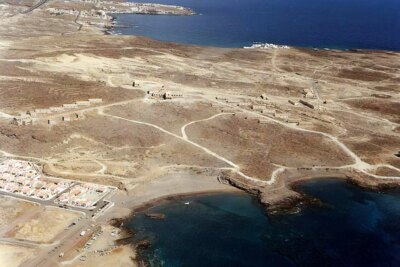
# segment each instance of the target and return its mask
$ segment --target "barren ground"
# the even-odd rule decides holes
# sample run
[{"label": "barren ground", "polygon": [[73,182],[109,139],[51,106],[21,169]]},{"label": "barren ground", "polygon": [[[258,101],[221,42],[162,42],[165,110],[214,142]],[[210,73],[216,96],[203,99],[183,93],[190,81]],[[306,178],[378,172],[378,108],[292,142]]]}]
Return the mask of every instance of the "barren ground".
[{"label": "barren ground", "polygon": [[22,263],[30,258],[34,256],[35,251],[36,250],[27,248],[10,245],[0,244],[0,264],[1,266],[14,267],[18,267]]},{"label": "barren ground", "polygon": [[66,211],[63,209],[48,207],[36,217],[35,217],[26,222],[17,224],[15,230],[8,236],[16,238],[20,240],[24,240],[36,242],[41,243],[47,243],[53,240],[63,229],[67,227],[76,219],[81,215],[75,212],[70,211]]},{"label": "barren ground", "polygon": [[32,209],[36,206],[34,203],[24,201],[13,198],[5,197],[0,197],[0,226],[7,226],[20,216],[26,212],[27,212]]},{"label": "barren ground", "polygon": [[[56,176],[117,186],[122,190],[114,197],[115,207],[98,222],[105,224],[113,216],[126,215],[134,208],[168,195],[233,189],[219,181],[229,183],[258,195],[267,206],[285,200],[298,199],[298,194],[290,190],[292,184],[300,180],[318,177],[346,177],[354,179],[365,186],[397,185],[400,174],[400,158],[394,155],[400,151],[400,53],[385,51],[335,51],[302,49],[298,48],[253,50],[189,46],[156,41],[141,37],[105,35],[97,23],[111,22],[89,17],[80,18],[70,15],[51,15],[47,8],[88,10],[97,8],[95,4],[76,1],[72,4],[62,0],[54,0],[27,14],[18,13],[32,5],[33,1],[8,0],[0,9],[0,153],[5,156],[35,161],[41,165],[46,173]],[[20,226],[14,237],[41,242],[48,242],[65,226],[58,223],[70,221],[70,216],[44,213],[38,220]],[[66,111],[38,116],[39,120],[35,125],[16,126],[10,123],[13,117],[28,110],[58,106],[90,98],[103,98],[103,103],[94,106],[82,107],[77,111]],[[102,256],[89,258],[85,263],[75,258],[78,252],[72,250],[66,260],[73,266],[95,266],[107,262],[111,265],[134,264],[129,256],[129,248],[121,247],[112,252],[119,257]],[[250,109],[251,105],[265,105],[300,125],[293,125],[273,116]],[[180,93],[184,97],[167,100],[151,98],[146,91],[166,90]],[[320,99],[303,98],[303,90],[312,88],[313,83]],[[2,227],[25,210],[11,209],[11,217],[2,217]],[[292,105],[287,100],[298,102],[299,98],[314,103],[318,108],[312,109],[300,104]],[[83,115],[80,119],[68,122],[60,118],[77,112]],[[1,211],[8,213],[9,205],[2,200]],[[56,125],[47,125],[47,119],[55,119]],[[6,254],[14,249],[2,245]],[[24,253],[22,248],[15,248],[15,253]],[[261,99],[260,94],[267,94],[268,100]],[[55,229],[47,235],[43,234],[49,229]],[[29,257],[29,252],[19,258]],[[59,260],[53,257],[51,264]],[[235,101],[246,105],[237,106]]]}]

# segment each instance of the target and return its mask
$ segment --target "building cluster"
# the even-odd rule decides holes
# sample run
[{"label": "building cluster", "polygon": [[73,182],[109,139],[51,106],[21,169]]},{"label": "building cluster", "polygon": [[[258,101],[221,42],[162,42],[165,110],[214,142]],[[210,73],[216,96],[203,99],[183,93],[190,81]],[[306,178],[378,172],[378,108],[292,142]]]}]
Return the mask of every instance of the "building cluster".
[{"label": "building cluster", "polygon": [[20,113],[18,116],[14,117],[11,123],[19,126],[22,125],[31,125],[36,124],[37,120],[36,116],[29,111],[25,112],[27,113]]},{"label": "building cluster", "polygon": [[[290,125],[297,126],[300,124],[300,121],[296,119],[290,118],[288,114],[284,112],[278,111],[278,106],[270,102],[265,102],[269,99],[268,98],[266,94],[261,94],[260,98],[265,101],[262,103],[254,104],[249,107],[253,110],[257,111],[268,117],[284,122]],[[269,121],[267,120],[258,120],[259,123],[266,123]]]},{"label": "building cluster", "polygon": [[79,120],[84,118],[84,117],[83,113],[72,113],[74,114],[64,115],[60,117],[54,117],[46,120],[47,124],[52,125],[53,125],[59,122],[66,122]]},{"label": "building cluster", "polygon": [[76,101],[75,103],[63,104],[62,106],[58,106],[50,107],[46,109],[36,109],[35,108],[34,113],[39,114],[50,114],[56,112],[69,111],[67,110],[75,109],[96,104],[102,103],[104,101],[100,98],[90,98],[90,99],[82,101]]},{"label": "building cluster", "polygon": [[169,99],[180,98],[184,96],[182,94],[178,92],[174,92],[166,91],[160,90],[162,91],[148,91],[147,93],[151,98],[158,99],[171,100]]},{"label": "building cluster", "polygon": [[50,178],[44,177],[41,174],[33,164],[25,161],[6,160],[0,163],[0,191],[26,196],[34,198],[47,200],[53,198],[61,192],[68,188],[71,184],[71,182],[61,181],[55,181]]},{"label": "building cluster", "polygon": [[99,200],[110,192],[110,189],[106,186],[94,184],[85,183],[83,184],[77,184],[71,187],[68,191],[61,194],[55,201],[57,203],[61,205],[73,206],[77,207],[90,208],[94,208],[96,204]]},{"label": "building cluster", "polygon": [[[255,101],[247,101],[247,102],[242,99],[232,99],[224,97],[216,97],[217,100],[222,101],[228,104],[233,104],[241,108],[249,109],[255,112],[259,112],[267,117],[284,122],[290,125],[296,126],[300,125],[300,120],[292,118],[290,118],[288,114],[283,112],[278,111],[278,106],[270,101],[264,92],[259,98],[255,99]],[[231,107],[229,108],[225,107],[220,111],[225,112],[235,113],[239,111]],[[264,119],[258,119],[257,121],[260,123],[267,123],[271,121],[266,118]],[[245,119],[248,119],[248,116],[244,116]]]},{"label": "building cluster", "polygon": [[[54,106],[47,108],[40,108],[33,110],[34,111],[29,110],[25,113],[21,113],[17,116],[13,118],[12,123],[16,125],[33,125],[39,120],[41,115],[44,115],[58,113],[66,111],[69,111],[92,105],[98,104],[104,101],[100,98],[92,98],[82,101],[76,101],[75,103],[65,104],[61,106]],[[76,114],[70,115],[61,116],[58,118],[46,119],[47,124],[54,124],[58,121],[68,121],[75,120],[80,118],[84,115],[78,113],[74,113]]]},{"label": "building cluster", "polygon": [[80,15],[80,17],[91,18],[95,18],[105,20],[111,20],[112,18],[111,16],[107,15],[107,13],[103,10],[93,10],[95,9],[88,10],[84,10],[80,11],[76,9],[72,9],[68,10],[66,9],[52,8],[48,8],[46,11],[53,15],[57,16],[62,15],[71,15],[76,16]]},{"label": "building cluster", "polygon": [[254,43],[250,46],[245,46],[242,48],[247,49],[290,49],[290,47],[285,45],[279,45],[268,43],[261,43],[258,42]]},{"label": "building cluster", "polygon": [[[312,126],[312,122],[308,119],[314,119],[326,123],[333,123],[334,119],[327,116],[321,113],[309,112],[304,111],[303,113],[289,113],[280,107],[278,103],[272,101],[268,98],[267,94],[263,93],[259,97],[251,98],[235,98],[222,96],[214,97],[219,103],[215,104],[211,104],[211,106],[216,106],[221,107],[221,112],[232,113],[246,119],[251,119],[251,116],[246,115],[243,109],[250,110],[264,115],[264,118],[259,116],[255,116],[252,118],[260,123],[270,123],[271,119],[276,121],[277,120],[289,125],[294,126],[308,127]],[[327,100],[323,101],[316,97],[313,90],[308,90],[308,89],[303,91],[306,92],[300,100],[288,99],[289,104],[296,106],[302,105],[310,109],[320,111],[326,108],[322,105],[327,103]]]},{"label": "building cluster", "polygon": [[0,192],[10,193],[16,195],[28,197],[35,199],[46,200],[54,200],[55,203],[61,206],[65,206],[85,208],[89,209],[94,208],[98,201],[99,201],[114,189],[111,187],[88,183],[79,183],[64,179],[44,176],[35,164],[30,162],[11,159],[7,159],[0,162]]},{"label": "building cluster", "polygon": [[[312,81],[311,86],[311,88],[307,88],[303,89],[302,93],[303,99],[301,99],[297,102],[311,109],[320,110],[324,110],[324,107],[320,104],[327,104],[327,100],[321,100],[318,91],[318,82],[316,81]],[[289,101],[289,103],[294,104],[292,103],[296,104],[297,103],[293,101],[293,103]]]}]

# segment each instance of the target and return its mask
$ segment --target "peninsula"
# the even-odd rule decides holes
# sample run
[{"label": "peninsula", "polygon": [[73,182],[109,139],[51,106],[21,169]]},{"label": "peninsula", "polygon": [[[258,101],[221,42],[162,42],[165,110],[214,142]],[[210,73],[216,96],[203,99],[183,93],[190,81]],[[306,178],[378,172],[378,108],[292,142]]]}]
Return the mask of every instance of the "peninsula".
[{"label": "peninsula", "polygon": [[6,0],[0,6],[0,212],[0,266],[136,266],[135,249],[118,241],[126,237],[126,233],[117,227],[114,221],[130,215],[134,210],[169,196],[197,193],[244,190],[257,196],[270,212],[294,205],[305,197],[292,189],[295,184],[306,179],[333,177],[346,179],[363,187],[384,190],[398,187],[400,176],[400,56],[398,52],[357,50],[353,51],[321,50],[266,45],[249,49],[232,49],[183,45],[158,41],[142,37],[104,34],[114,27],[112,13],[195,15],[194,11],[183,7],[154,4],[127,3],[122,1]]}]

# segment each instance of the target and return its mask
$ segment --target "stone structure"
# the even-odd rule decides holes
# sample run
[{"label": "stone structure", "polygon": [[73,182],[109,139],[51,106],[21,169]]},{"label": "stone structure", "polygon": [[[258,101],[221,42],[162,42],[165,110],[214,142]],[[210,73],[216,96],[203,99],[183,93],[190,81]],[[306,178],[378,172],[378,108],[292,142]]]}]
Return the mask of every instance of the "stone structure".
[{"label": "stone structure", "polygon": [[33,118],[32,113],[29,111],[25,112],[27,113],[20,113],[18,116],[14,117],[12,121],[11,122],[12,124],[20,126],[23,125],[31,125],[35,124],[36,120],[37,119]]},{"label": "stone structure", "polygon": [[73,104],[63,104],[63,107],[69,109],[73,108],[77,108],[79,106],[75,103],[71,103]]},{"label": "stone structure", "polygon": [[50,109],[49,107],[50,111],[55,112],[60,112],[64,110],[64,107],[50,107]]},{"label": "stone structure", "polygon": [[35,113],[38,114],[42,114],[51,113],[50,109],[35,109]]},{"label": "stone structure", "polygon": [[314,105],[307,101],[300,99],[302,100],[299,100],[300,103],[312,109],[316,108],[315,107]]},{"label": "stone structure", "polygon": [[275,113],[275,117],[278,119],[283,120],[281,121],[286,121],[288,120],[288,116],[287,114],[279,113]]},{"label": "stone structure", "polygon": [[303,95],[303,97],[308,98],[315,98],[315,95],[312,89],[307,89],[309,88],[305,89],[304,89],[302,93]]},{"label": "stone structure", "polygon": [[93,104],[98,103],[102,103],[103,102],[102,98],[92,98],[88,99],[89,102]]},{"label": "stone structure", "polygon": [[76,102],[77,106],[89,106],[91,103],[92,102],[86,101],[78,101]]},{"label": "stone structure", "polygon": [[261,110],[261,113],[269,115],[275,115],[276,111],[277,110],[271,109],[265,109]]},{"label": "stone structure", "polygon": [[62,119],[62,121],[67,122],[71,121],[71,120],[70,116],[63,116]]},{"label": "stone structure", "polygon": [[253,105],[252,104],[251,109],[256,110],[264,110],[265,108],[265,106],[261,105]]},{"label": "stone structure", "polygon": [[147,92],[151,97],[156,98],[160,98],[166,100],[181,97],[183,97],[183,95],[179,93],[175,92],[163,91],[155,92],[149,91]]}]

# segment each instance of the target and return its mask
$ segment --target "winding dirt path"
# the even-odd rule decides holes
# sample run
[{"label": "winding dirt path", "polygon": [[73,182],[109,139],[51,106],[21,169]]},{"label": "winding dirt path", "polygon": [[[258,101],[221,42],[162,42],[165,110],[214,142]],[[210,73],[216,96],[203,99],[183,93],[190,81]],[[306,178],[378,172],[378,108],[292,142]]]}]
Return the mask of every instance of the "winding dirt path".
[{"label": "winding dirt path", "polygon": [[21,12],[22,14],[26,14],[31,12],[36,9],[47,3],[50,0],[40,0],[40,1],[31,7],[26,10]]},{"label": "winding dirt path", "polygon": [[[375,178],[386,179],[400,179],[400,177],[394,176],[381,176],[370,173],[369,170],[377,168],[376,165],[372,165],[364,161],[343,143],[339,141],[337,137],[326,133],[297,127],[283,122],[273,118],[269,117],[263,115],[240,107],[231,105],[211,98],[202,97],[206,99],[228,107],[237,109],[247,114],[251,115],[255,117],[262,118],[289,128],[299,131],[322,135],[332,141],[342,149],[347,155],[353,159],[354,163],[350,165],[346,165],[342,167],[351,167]],[[377,166],[383,167],[387,167],[400,172],[400,169],[388,164],[380,164]],[[271,184],[274,182],[270,182],[275,180],[278,173],[274,172],[269,184]],[[337,168],[339,167],[334,167],[320,166],[326,168]],[[289,167],[281,167],[284,168],[289,169]]]},{"label": "winding dirt path", "polygon": [[[181,136],[175,134],[157,125],[150,123],[134,120],[132,120],[117,116],[105,113],[104,112],[103,110],[99,110],[99,115],[107,116],[112,118],[130,122],[138,124],[144,125],[155,128],[166,134],[170,135],[183,141],[202,150],[206,153],[226,163],[232,167],[232,171],[236,173],[246,179],[254,183],[259,185],[263,185],[268,184],[265,182],[247,175],[242,172],[241,171],[239,166],[238,165],[222,156],[221,156],[207,148],[190,140],[186,137],[187,139]],[[216,117],[216,115],[213,116]]]},{"label": "winding dirt path", "polygon": [[[156,129],[164,133],[176,138],[202,150],[206,153],[226,163],[231,167],[221,169],[228,169],[253,183],[262,186],[271,185],[275,183],[281,173],[294,168],[286,166],[279,166],[271,175],[270,180],[264,181],[247,175],[242,172],[240,166],[230,160],[195,142],[189,139],[186,132],[186,128],[191,125],[200,122],[208,121],[223,115],[230,115],[234,113],[219,113],[207,118],[193,121],[187,123],[181,127],[181,136],[171,132],[155,124],[125,118],[105,113],[104,108],[131,103],[132,102],[138,101],[138,99],[134,99],[101,106],[92,107],[82,111],[86,111],[97,110],[99,115],[129,122],[148,126]],[[400,177],[395,177],[381,176],[370,173],[369,171],[374,170],[380,167],[386,167],[400,172],[400,169],[388,164],[382,164],[372,165],[365,162],[336,137],[327,133],[296,127],[285,123],[278,120],[240,107],[234,106],[221,102],[209,97],[202,97],[206,100],[239,110],[250,115],[268,120],[294,130],[321,135],[327,138],[333,142],[339,147],[353,160],[352,164],[340,166],[313,166],[314,169],[322,168],[339,169],[352,168],[375,178],[386,179],[400,179]],[[79,174],[77,175],[91,176],[98,176],[111,177],[121,179],[122,177],[103,174],[107,170],[107,166],[101,163],[96,161],[102,168],[94,174]],[[51,167],[51,161],[39,158],[22,156],[13,154],[0,150],[0,152],[9,157],[14,157],[48,163]],[[59,174],[69,175],[76,175],[75,173],[52,170]]]},{"label": "winding dirt path", "polygon": [[186,132],[186,127],[193,124],[200,122],[202,122],[206,121],[211,120],[219,116],[226,115],[232,115],[235,113],[219,113],[205,119],[202,119],[190,122],[181,127],[181,130],[182,136],[185,140],[189,140],[188,139]]}]

